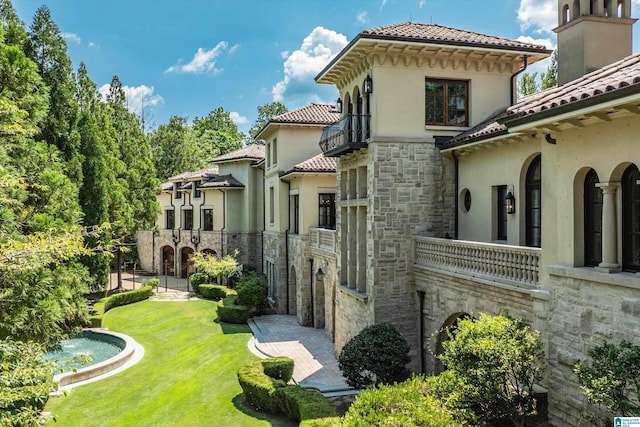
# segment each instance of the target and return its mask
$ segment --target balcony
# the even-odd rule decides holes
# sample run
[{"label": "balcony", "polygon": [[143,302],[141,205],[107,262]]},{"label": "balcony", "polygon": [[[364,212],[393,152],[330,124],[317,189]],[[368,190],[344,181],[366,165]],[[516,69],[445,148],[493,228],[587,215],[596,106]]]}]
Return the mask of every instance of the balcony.
[{"label": "balcony", "polygon": [[414,265],[446,271],[456,274],[529,289],[537,289],[539,285],[539,271],[541,248],[535,248],[466,241],[421,237],[415,237]]},{"label": "balcony", "polygon": [[310,239],[309,244],[311,248],[315,248],[327,251],[332,253],[336,251],[336,232],[335,230],[320,228],[311,228],[309,232]]},{"label": "balcony", "polygon": [[339,157],[357,150],[367,147],[367,140],[370,136],[370,115],[365,115],[347,114],[337,122],[329,126],[324,128],[319,144],[321,149],[325,156],[330,157]]}]

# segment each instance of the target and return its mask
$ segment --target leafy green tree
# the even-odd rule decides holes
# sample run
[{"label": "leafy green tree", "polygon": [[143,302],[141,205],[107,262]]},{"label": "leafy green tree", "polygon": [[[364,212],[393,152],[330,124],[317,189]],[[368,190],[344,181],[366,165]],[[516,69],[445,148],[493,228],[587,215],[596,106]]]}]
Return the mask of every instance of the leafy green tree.
[{"label": "leafy green tree", "polygon": [[3,27],[4,41],[7,45],[16,46],[23,50],[27,46],[28,36],[23,22],[19,18],[10,0],[0,0],[0,27]]},{"label": "leafy green tree", "polygon": [[198,142],[195,156],[202,160],[202,166],[206,165],[208,161],[217,156],[223,154],[233,151],[242,147],[242,135],[238,130],[237,126],[231,119],[229,112],[224,111],[223,107],[218,107],[210,112],[207,116],[202,118],[196,117],[193,122],[193,129],[195,138]]},{"label": "leafy green tree", "polygon": [[406,380],[409,376],[409,372],[406,366],[410,359],[408,355],[410,348],[403,336],[390,324],[382,323],[367,327],[350,340],[343,348],[338,359],[340,369],[349,385],[356,388],[367,388],[379,384],[389,384]]},{"label": "leafy green tree", "polygon": [[219,258],[217,256],[199,252],[194,253],[191,259],[197,269],[207,274],[213,278],[221,277],[228,278],[239,273],[242,269],[242,265],[237,262],[238,251],[236,251],[232,254],[228,254],[223,257]]},{"label": "leafy green tree", "polygon": [[590,364],[580,362],[574,365],[574,372],[577,376],[583,392],[590,403],[600,405],[609,410],[612,416],[640,416],[640,347],[623,340],[619,345],[604,342],[603,344],[589,349],[588,354],[591,359]]},{"label": "leafy green tree", "polygon": [[525,72],[522,75],[519,81],[518,88],[518,94],[522,97],[535,93],[539,91],[539,87],[537,81],[536,82],[537,77],[537,73],[530,74]]},{"label": "leafy green tree", "polygon": [[172,116],[167,124],[161,124],[150,136],[150,141],[153,153],[155,167],[158,174],[158,178],[162,180],[189,170],[194,171],[202,168],[209,157],[202,158],[198,158],[196,153],[198,150],[196,146],[197,140],[190,126],[188,125],[186,117]]},{"label": "leafy green tree", "polygon": [[545,73],[543,74],[542,78],[542,82],[541,89],[544,90],[557,86],[557,75],[558,71],[557,56],[557,49],[555,49],[551,57],[551,62]]},{"label": "leafy green tree", "polygon": [[458,384],[464,385],[464,395],[469,407],[474,409],[483,420],[488,421],[505,418],[510,419],[514,426],[524,426],[525,417],[535,409],[534,384],[542,378],[544,356],[540,334],[527,326],[522,319],[513,319],[504,314],[496,316],[481,314],[478,320],[470,319],[461,319],[455,332],[450,333],[450,340],[443,342],[444,352],[439,357]]},{"label": "leafy green tree", "polygon": [[250,138],[256,142],[264,144],[264,141],[260,140],[255,140],[256,136],[263,126],[267,124],[272,117],[288,112],[287,107],[283,104],[279,102],[271,102],[257,107],[258,117],[249,131]]},{"label": "leafy green tree", "polygon": [[75,77],[73,73],[72,64],[67,54],[67,47],[58,27],[53,20],[49,9],[45,6],[41,6],[35,13],[30,30],[27,54],[38,66],[39,72],[43,80],[50,87],[49,106],[48,114],[36,138],[57,147],[62,154],[65,165],[66,174],[78,185],[82,182],[82,160],[79,153],[80,141],[77,129],[78,111],[78,104],[75,98]]}]

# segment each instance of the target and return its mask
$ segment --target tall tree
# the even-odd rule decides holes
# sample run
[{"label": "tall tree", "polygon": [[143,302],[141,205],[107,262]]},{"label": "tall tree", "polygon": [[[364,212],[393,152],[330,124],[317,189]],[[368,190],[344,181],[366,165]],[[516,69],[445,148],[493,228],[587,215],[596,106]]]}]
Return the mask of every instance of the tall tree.
[{"label": "tall tree", "polygon": [[542,84],[541,89],[544,90],[557,86],[557,74],[558,70],[557,57],[557,49],[555,49],[551,57],[551,61],[549,66],[546,71],[542,77]]},{"label": "tall tree", "polygon": [[50,87],[49,106],[49,112],[36,139],[43,140],[52,145],[56,146],[61,152],[65,163],[67,175],[78,185],[82,182],[82,160],[79,153],[80,141],[77,129],[78,111],[78,104],[75,98],[75,81],[71,61],[67,54],[67,47],[58,27],[53,20],[49,9],[45,6],[41,6],[35,13],[30,30],[27,54],[39,66],[39,72],[43,80]]},{"label": "tall tree", "polygon": [[201,159],[197,157],[196,139],[193,131],[187,122],[187,118],[179,116],[172,116],[167,124],[161,124],[150,136],[150,140],[153,152],[155,166],[159,180],[164,180],[169,177],[183,172],[189,170],[196,170],[201,168],[205,159]]},{"label": "tall tree", "polygon": [[535,93],[539,91],[539,87],[537,81],[536,82],[537,77],[537,73],[530,74],[525,72],[522,75],[518,83],[518,92],[521,97],[529,95]]},{"label": "tall tree", "polygon": [[219,155],[238,149],[242,147],[242,133],[239,132],[237,126],[231,119],[229,112],[224,111],[223,107],[218,107],[210,112],[207,116],[202,118],[196,117],[193,123],[193,129],[197,143],[197,150],[195,154],[202,162],[202,167],[211,159]]},{"label": "tall tree", "polygon": [[0,26],[4,26],[4,43],[13,46],[17,46],[23,49],[27,46],[28,36],[23,22],[19,18],[10,0],[0,0]]},{"label": "tall tree", "polygon": [[258,117],[249,131],[249,135],[255,142],[264,144],[264,141],[255,141],[256,136],[265,124],[267,124],[272,117],[289,112],[285,105],[279,102],[271,102],[257,107]]}]

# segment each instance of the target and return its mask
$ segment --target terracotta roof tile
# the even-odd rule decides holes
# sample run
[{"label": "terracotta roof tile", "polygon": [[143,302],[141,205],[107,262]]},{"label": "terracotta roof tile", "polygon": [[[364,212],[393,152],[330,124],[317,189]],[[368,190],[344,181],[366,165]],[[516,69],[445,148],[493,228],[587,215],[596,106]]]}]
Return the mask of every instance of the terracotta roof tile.
[{"label": "terracotta roof tile", "polygon": [[397,24],[378,27],[361,31],[360,36],[365,38],[373,36],[383,38],[413,40],[423,42],[437,42],[459,44],[474,46],[482,46],[507,49],[514,49],[535,50],[544,51],[548,49],[545,46],[522,42],[515,40],[458,29],[435,24],[427,24],[408,22]]},{"label": "terracotta roof tile", "polygon": [[319,104],[313,103],[306,106],[271,118],[270,123],[290,123],[313,124],[332,124],[340,119],[340,114],[335,111],[335,106],[330,104]]},{"label": "terracotta roof tile", "polygon": [[249,160],[259,160],[264,159],[265,154],[264,145],[258,144],[250,144],[250,145],[234,151],[218,156],[211,160],[211,163],[225,162],[229,161],[246,159]]},{"label": "terracotta roof tile", "polygon": [[554,108],[579,108],[579,102],[592,99],[597,102],[597,97],[602,95],[615,96],[617,91],[636,89],[640,93],[640,54],[635,54],[560,86],[521,98],[516,104],[493,116],[469,130],[455,137],[446,144],[444,148],[456,145],[460,145],[480,139],[484,139],[506,131],[507,127],[503,124],[509,121],[528,117],[540,113],[546,112],[553,113]]},{"label": "terracotta roof tile", "polygon": [[226,175],[219,175],[210,178],[206,181],[202,183],[199,187],[204,189],[211,188],[244,188],[245,186],[230,174]]},{"label": "terracotta roof tile", "polygon": [[324,154],[319,154],[311,158],[294,166],[291,170],[287,171],[284,175],[297,172],[336,172],[336,159],[332,157],[325,157]]},{"label": "terracotta roof tile", "polygon": [[217,175],[219,171],[217,166],[212,167],[193,172],[187,171],[175,176],[169,177],[168,180],[173,182],[178,181],[194,180],[202,178],[208,176],[213,175]]}]

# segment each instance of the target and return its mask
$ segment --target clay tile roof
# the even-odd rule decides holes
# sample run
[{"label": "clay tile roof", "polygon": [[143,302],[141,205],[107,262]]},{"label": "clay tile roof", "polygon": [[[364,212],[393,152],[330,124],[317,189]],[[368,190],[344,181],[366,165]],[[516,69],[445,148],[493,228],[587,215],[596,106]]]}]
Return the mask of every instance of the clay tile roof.
[{"label": "clay tile roof", "polygon": [[264,159],[265,153],[264,149],[264,145],[258,144],[250,144],[250,145],[234,151],[218,156],[211,160],[211,163],[226,162],[236,160],[241,160],[245,159],[250,160],[260,160]]},{"label": "clay tile roof", "polygon": [[196,180],[209,176],[213,175],[217,175],[219,171],[217,166],[212,167],[193,172],[187,171],[175,176],[169,177],[168,180],[173,182],[177,181],[181,181]]},{"label": "clay tile roof", "polygon": [[493,116],[478,125],[451,139],[443,148],[448,148],[506,133],[510,122],[518,120],[536,119],[540,115],[552,115],[571,111],[579,108],[587,102],[597,103],[600,99],[604,102],[616,97],[620,97],[630,93],[640,93],[640,54],[635,54],[560,86],[524,97],[515,104],[504,111]]},{"label": "clay tile roof", "polygon": [[163,182],[161,186],[161,191],[165,192],[174,190],[173,189],[173,182]]},{"label": "clay tile roof", "polygon": [[296,165],[290,170],[284,173],[283,175],[287,175],[291,173],[302,172],[336,172],[336,159],[332,157],[325,157],[324,154],[319,154],[307,160]]},{"label": "clay tile roof", "polygon": [[410,40],[422,42],[431,42],[449,44],[457,44],[471,46],[480,46],[504,49],[529,50],[536,51],[546,51],[547,47],[543,46],[495,36],[478,33],[435,24],[427,24],[408,22],[397,24],[378,27],[361,31],[360,36],[366,38],[382,38],[387,39]]},{"label": "clay tile roof", "polygon": [[245,186],[230,174],[226,175],[216,175],[215,177],[211,177],[200,185],[200,188],[206,189],[209,188],[244,188]]},{"label": "clay tile roof", "polygon": [[335,111],[335,106],[330,104],[319,104],[313,103],[307,106],[276,116],[272,117],[269,123],[289,123],[312,124],[318,124],[325,125],[332,124],[340,119],[340,114]]}]

